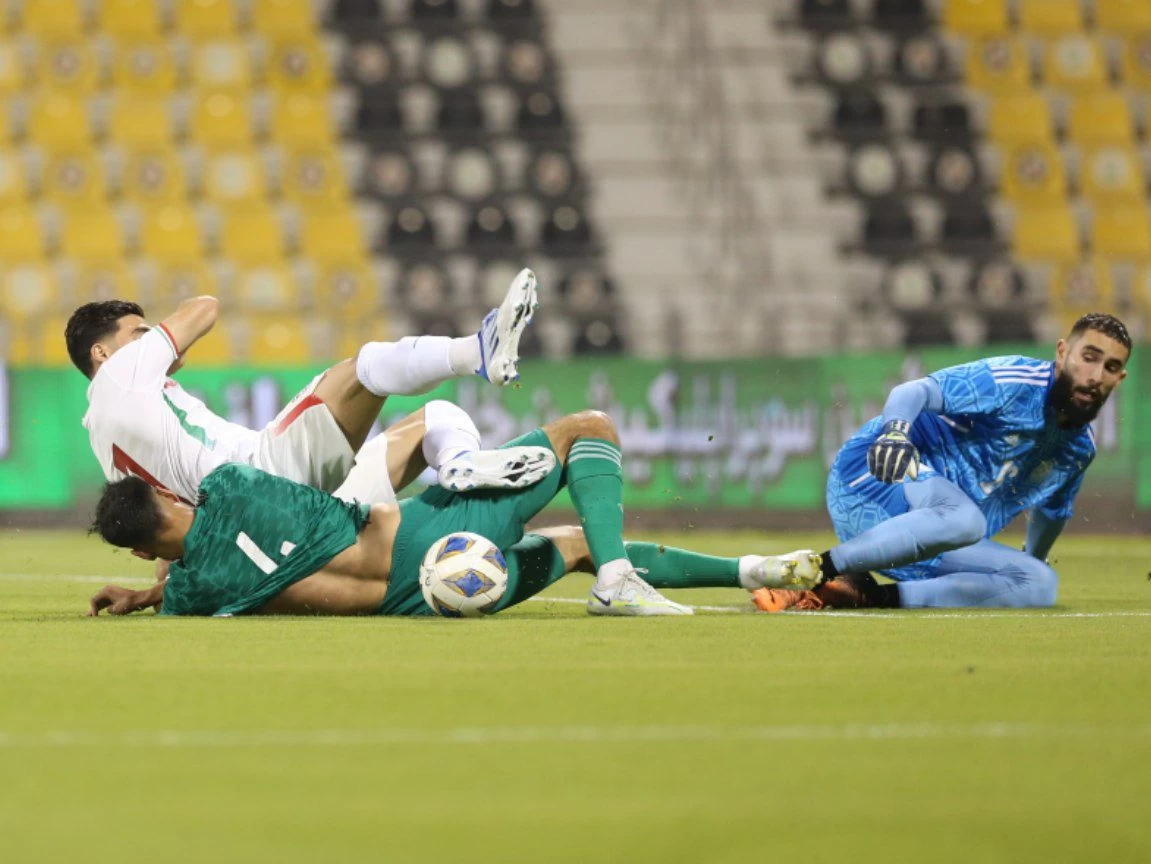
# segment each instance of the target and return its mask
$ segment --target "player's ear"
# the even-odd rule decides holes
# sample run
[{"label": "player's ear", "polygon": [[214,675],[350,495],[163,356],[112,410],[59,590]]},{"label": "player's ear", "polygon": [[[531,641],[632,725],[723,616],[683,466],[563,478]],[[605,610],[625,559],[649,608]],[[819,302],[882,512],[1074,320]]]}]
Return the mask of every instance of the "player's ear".
[{"label": "player's ear", "polygon": [[1068,341],[1062,338],[1058,340],[1056,348],[1056,361],[1058,365],[1062,365],[1066,358],[1068,350]]}]

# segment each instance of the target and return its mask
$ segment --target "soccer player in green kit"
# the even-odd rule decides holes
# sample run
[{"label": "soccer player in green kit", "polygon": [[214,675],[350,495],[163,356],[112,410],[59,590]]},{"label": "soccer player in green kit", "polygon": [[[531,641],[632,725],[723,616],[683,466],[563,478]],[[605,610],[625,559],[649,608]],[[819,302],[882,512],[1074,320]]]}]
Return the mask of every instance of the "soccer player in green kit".
[{"label": "soccer player in green kit", "polygon": [[[807,550],[780,556],[715,557],[623,539],[622,475],[619,442],[612,420],[602,412],[586,411],[559,419],[505,446],[547,446],[557,457],[557,466],[537,485],[522,490],[457,492],[435,487],[399,505],[346,503],[321,491],[238,464],[223,465],[204,478],[195,509],[134,477],[109,484],[97,507],[94,529],[108,542],[147,559],[162,557],[173,561],[166,583],[140,592],[109,586],[93,597],[89,614],[122,614],[161,604],[161,614],[215,616],[244,614],[431,615],[419,588],[419,567],[428,547],[447,534],[466,530],[485,536],[506,554],[509,584],[495,611],[520,603],[573,570],[596,572],[586,609],[593,615],[686,615],[693,611],[662,596],[655,588],[719,587],[804,589],[820,579],[820,557]],[[566,484],[582,525],[524,535],[524,527]]]}]

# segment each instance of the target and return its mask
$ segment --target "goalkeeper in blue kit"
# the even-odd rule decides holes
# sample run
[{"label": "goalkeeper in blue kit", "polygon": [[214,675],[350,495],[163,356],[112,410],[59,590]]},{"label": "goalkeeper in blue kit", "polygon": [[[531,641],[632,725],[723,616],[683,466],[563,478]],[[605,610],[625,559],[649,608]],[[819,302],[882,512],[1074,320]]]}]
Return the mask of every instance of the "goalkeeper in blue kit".
[{"label": "goalkeeper in blue kit", "polygon": [[[1132,342],[1123,323],[1109,314],[1085,314],[1057,344],[1054,362],[1019,356],[996,357],[945,369],[892,389],[882,414],[862,427],[838,452],[827,481],[827,507],[840,543],[822,555],[823,582],[814,591],[756,590],[752,599],[761,610],[887,607],[1043,607],[1055,604],[1058,578],[1045,559],[1074,509],[1074,500],[1096,451],[1091,422],[1125,375]],[[1023,511],[1030,515],[1023,552],[991,540]],[[869,573],[878,571],[897,581],[880,586]]]}]

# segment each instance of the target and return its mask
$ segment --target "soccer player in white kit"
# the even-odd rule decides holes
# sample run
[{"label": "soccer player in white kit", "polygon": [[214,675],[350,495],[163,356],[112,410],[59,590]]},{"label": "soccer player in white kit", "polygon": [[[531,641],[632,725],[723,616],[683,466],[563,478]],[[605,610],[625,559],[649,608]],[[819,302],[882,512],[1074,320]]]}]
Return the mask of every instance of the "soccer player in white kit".
[{"label": "soccer player in white kit", "polygon": [[344,498],[369,503],[394,501],[394,490],[412,481],[423,468],[420,454],[437,470],[442,484],[457,491],[478,487],[519,488],[536,482],[554,467],[554,456],[544,448],[524,448],[519,452],[479,450],[479,436],[471,419],[452,403],[435,401],[364,445],[387,395],[415,395],[455,376],[478,374],[499,387],[517,380],[518,341],[538,305],[535,275],[525,269],[514,279],[501,306],[489,312],[476,336],[457,338],[427,336],[364,344],[356,358],[340,362],[312,380],[264,430],[252,430],[219,417],[170,377],[183,363],[185,352],[214,326],[219,308],[215,297],[191,298],[155,327],[148,324],[139,305],[122,301],[86,304],[72,315],[65,334],[71,360],[92,382],[88,390],[89,408],[83,422],[106,478],[112,482],[132,474],[195,504],[201,479],[224,462],[241,462]]}]

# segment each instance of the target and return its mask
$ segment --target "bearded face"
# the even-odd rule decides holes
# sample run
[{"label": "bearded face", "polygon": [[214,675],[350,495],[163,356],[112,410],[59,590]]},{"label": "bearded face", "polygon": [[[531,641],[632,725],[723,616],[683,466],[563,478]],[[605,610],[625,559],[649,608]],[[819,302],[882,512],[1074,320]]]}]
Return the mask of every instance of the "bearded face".
[{"label": "bearded face", "polygon": [[1057,346],[1056,359],[1056,376],[1049,398],[1050,403],[1056,411],[1061,427],[1076,427],[1085,425],[1095,418],[1113,390],[1126,375],[1126,363],[1130,352],[1123,344],[1099,331],[1087,330],[1067,340],[1061,340]]}]

